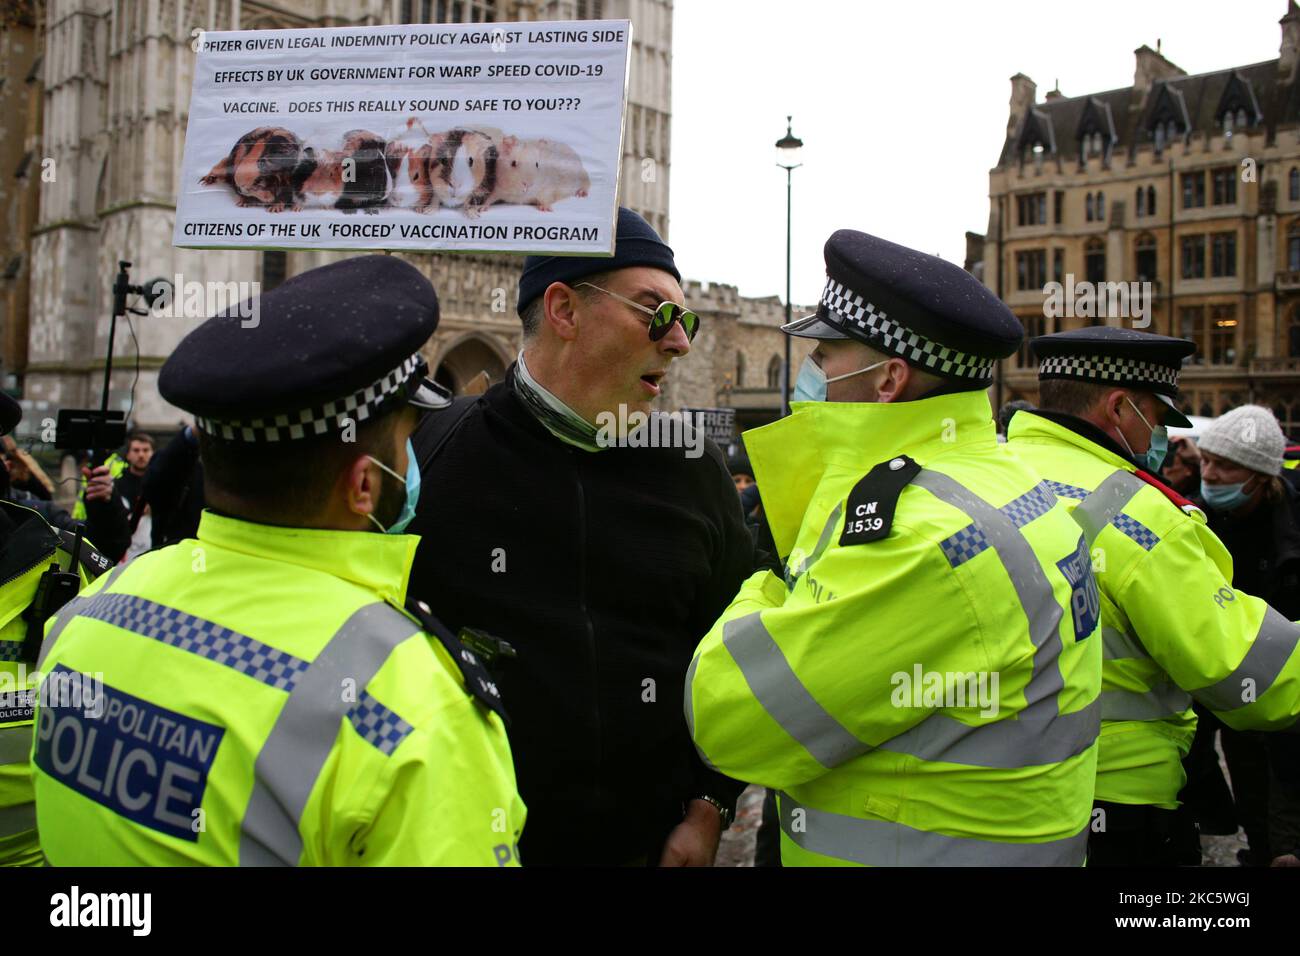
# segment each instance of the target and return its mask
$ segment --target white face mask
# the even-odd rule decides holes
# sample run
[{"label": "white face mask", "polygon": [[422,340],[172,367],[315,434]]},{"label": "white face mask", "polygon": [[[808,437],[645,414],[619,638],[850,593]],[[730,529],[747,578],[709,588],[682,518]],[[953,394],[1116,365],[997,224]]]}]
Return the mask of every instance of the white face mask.
[{"label": "white face mask", "polygon": [[849,378],[872,370],[888,363],[889,358],[861,369],[828,379],[818,364],[809,356],[805,358],[791,397],[793,401],[811,401],[826,402],[829,383]]}]

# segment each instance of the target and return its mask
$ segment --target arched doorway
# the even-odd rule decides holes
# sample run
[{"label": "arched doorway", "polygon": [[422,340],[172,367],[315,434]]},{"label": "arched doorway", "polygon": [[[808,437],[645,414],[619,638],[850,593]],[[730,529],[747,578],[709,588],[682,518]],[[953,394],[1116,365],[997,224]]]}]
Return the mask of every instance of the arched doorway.
[{"label": "arched doorway", "polygon": [[463,394],[466,387],[484,371],[492,384],[504,379],[507,364],[493,346],[479,337],[473,336],[463,340],[452,347],[444,354],[433,375],[435,381],[457,394]]}]

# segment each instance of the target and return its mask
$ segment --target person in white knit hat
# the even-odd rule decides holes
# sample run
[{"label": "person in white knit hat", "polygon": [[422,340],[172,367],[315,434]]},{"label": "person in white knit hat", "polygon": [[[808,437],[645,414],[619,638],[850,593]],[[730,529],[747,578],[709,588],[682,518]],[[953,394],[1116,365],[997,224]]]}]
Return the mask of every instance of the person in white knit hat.
[{"label": "person in white knit hat", "polygon": [[1203,457],[1202,474],[1202,495],[1207,504],[1216,511],[1250,514],[1264,498],[1276,502],[1282,498],[1285,490],[1281,479],[1286,439],[1273,413],[1266,408],[1255,404],[1235,408],[1210,424],[1198,444]]},{"label": "person in white knit hat", "polygon": [[[1290,621],[1300,618],[1300,494],[1281,476],[1287,441],[1272,411],[1262,406],[1246,404],[1227,413],[1210,424],[1199,443],[1202,460],[1202,494],[1208,521],[1233,558],[1233,586],[1263,599]],[[1233,797],[1238,821],[1246,830],[1249,847],[1238,856],[1246,864],[1300,866],[1300,738],[1288,733],[1264,735],[1234,730],[1217,720],[1211,712],[1200,709],[1195,751],[1202,742],[1211,745],[1216,728],[1222,731],[1222,745],[1233,784]]]}]

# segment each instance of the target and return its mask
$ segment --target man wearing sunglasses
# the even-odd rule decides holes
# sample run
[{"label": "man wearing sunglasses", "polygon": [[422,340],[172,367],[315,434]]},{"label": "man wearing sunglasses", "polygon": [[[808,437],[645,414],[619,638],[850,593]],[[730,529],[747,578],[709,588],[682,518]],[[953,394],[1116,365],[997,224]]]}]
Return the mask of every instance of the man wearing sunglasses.
[{"label": "man wearing sunglasses", "polygon": [[504,381],[440,419],[431,415],[414,440],[426,489],[410,531],[422,535],[408,593],[429,603],[452,628],[473,627],[511,645],[496,661],[496,680],[510,705],[512,749],[530,820],[520,850],[524,865],[710,865],[742,785],[706,768],[692,746],[682,712],[682,692],[692,649],[757,564],[726,461],[713,443],[684,447],[612,447],[596,426],[606,413],[626,422],[632,412],[648,413],[699,329],[699,318],[686,305],[672,251],[638,214],[620,209],[614,258],[529,257],[519,283],[518,310],[524,326],[523,347]]}]

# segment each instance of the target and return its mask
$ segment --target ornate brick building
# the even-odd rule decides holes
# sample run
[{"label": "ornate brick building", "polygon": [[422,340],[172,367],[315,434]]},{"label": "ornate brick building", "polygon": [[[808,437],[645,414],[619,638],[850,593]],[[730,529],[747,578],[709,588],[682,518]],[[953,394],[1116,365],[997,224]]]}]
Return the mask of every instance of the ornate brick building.
[{"label": "ornate brick building", "polygon": [[[982,280],[1010,305],[1032,335],[1100,323],[1131,324],[1149,314],[1151,331],[1193,339],[1198,347],[1181,380],[1187,411],[1211,417],[1247,401],[1269,405],[1291,435],[1300,435],[1300,76],[1300,7],[1288,0],[1277,59],[1190,76],[1157,49],[1138,47],[1134,80],[1130,87],[1077,96],[1052,90],[1040,102],[1034,81],[1021,74],[1014,75],[1005,142],[997,166],[990,171],[991,212],[983,249]],[[1076,283],[1150,283],[1126,309],[1113,294],[1095,316],[1067,316],[1045,306],[1045,285]],[[1026,349],[1002,367],[1002,400],[1036,397],[1035,368]]]}]

